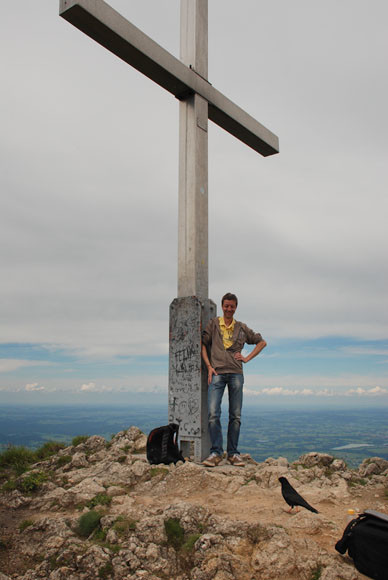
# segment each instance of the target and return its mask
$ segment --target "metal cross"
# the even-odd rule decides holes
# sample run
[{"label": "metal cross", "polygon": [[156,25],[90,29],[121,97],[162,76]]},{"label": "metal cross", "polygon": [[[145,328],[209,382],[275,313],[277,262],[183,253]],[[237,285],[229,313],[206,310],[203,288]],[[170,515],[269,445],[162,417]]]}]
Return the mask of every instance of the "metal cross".
[{"label": "metal cross", "polygon": [[278,137],[213,87],[208,80],[208,0],[181,0],[181,61],[173,56],[102,0],[60,0],[60,15],[90,37],[171,93],[180,101],[179,194],[178,229],[178,298],[172,303],[170,313],[170,368],[169,372],[170,404],[169,419],[181,422],[181,439],[200,443],[195,455],[197,459],[206,455],[208,443],[203,443],[207,436],[206,413],[206,373],[201,372],[200,343],[200,328],[215,311],[214,305],[208,298],[208,118],[262,155],[268,156],[279,152]]}]

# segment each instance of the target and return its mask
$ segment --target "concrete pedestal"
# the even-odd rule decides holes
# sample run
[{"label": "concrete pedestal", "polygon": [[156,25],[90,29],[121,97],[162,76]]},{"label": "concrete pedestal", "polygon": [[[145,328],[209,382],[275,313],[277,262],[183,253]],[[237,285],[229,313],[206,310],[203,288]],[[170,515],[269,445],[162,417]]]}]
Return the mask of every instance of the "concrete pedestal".
[{"label": "concrete pedestal", "polygon": [[195,296],[177,298],[170,304],[170,339],[169,362],[169,398],[168,421],[180,424],[179,437],[184,457],[194,454],[194,460],[200,462],[209,454],[210,442],[208,431],[207,391],[207,371],[202,363],[201,352],[201,332],[211,318],[216,317],[216,306],[213,301],[208,299],[202,302]]}]

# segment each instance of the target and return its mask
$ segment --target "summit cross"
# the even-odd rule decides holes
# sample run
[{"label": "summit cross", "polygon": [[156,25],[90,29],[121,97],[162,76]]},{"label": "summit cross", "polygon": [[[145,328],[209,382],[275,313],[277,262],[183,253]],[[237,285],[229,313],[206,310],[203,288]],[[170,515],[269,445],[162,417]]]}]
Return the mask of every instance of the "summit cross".
[{"label": "summit cross", "polygon": [[181,0],[180,60],[173,56],[102,0],[60,0],[59,15],[100,44],[171,93],[180,101],[179,159],[178,244],[178,296],[170,306],[169,377],[169,421],[180,423],[180,437],[184,455],[194,454],[195,460],[200,461],[207,455],[209,448],[207,425],[207,374],[201,365],[201,328],[216,311],[214,303],[208,298],[208,118],[262,155],[268,156],[279,152],[278,137],[212,86],[208,80],[208,0]]}]

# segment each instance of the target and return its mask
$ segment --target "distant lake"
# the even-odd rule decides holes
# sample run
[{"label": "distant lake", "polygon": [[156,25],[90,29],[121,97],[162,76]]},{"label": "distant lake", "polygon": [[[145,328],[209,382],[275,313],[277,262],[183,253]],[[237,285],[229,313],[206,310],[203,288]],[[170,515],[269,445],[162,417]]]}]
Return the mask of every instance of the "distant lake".
[{"label": "distant lake", "polygon": [[[246,406],[243,410],[240,444],[240,451],[250,453],[255,460],[262,461],[269,457],[286,457],[289,461],[293,461],[303,454],[313,451],[327,453],[346,460],[350,466],[356,466],[366,457],[378,456],[388,460],[388,409],[326,410],[273,410],[250,406]],[[22,445],[32,448],[40,447],[47,440],[55,440],[69,444],[75,435],[100,435],[108,440],[119,431],[134,425],[139,427],[147,435],[152,428],[167,423],[167,406],[148,406],[143,405],[114,407],[102,406],[50,406],[44,407],[16,405],[2,407],[0,411],[0,450],[10,445]],[[228,409],[224,407],[222,420],[225,436]]]},{"label": "distant lake", "polygon": [[352,443],[338,447],[334,447],[333,450],[338,450],[353,449],[365,447],[369,447],[372,445],[368,444],[361,443],[357,444],[358,443],[350,444]]}]

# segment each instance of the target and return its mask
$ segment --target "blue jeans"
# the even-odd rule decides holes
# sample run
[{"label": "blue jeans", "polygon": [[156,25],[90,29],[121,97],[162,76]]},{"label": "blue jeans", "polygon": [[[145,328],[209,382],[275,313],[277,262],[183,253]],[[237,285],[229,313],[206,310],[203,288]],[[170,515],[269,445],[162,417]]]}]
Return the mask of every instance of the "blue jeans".
[{"label": "blue jeans", "polygon": [[221,403],[224,392],[226,386],[228,386],[229,404],[229,418],[227,438],[227,452],[228,456],[239,453],[237,449],[240,431],[244,376],[236,373],[224,373],[226,374],[213,375],[212,380],[208,388],[208,423],[211,442],[211,453],[215,453],[219,455],[223,455],[223,442],[221,425],[220,421],[221,413]]}]

